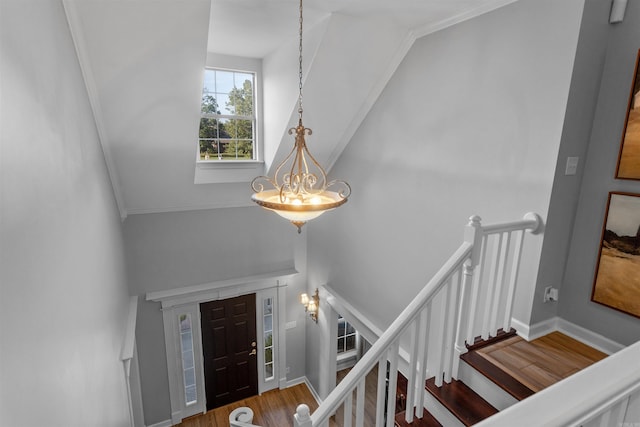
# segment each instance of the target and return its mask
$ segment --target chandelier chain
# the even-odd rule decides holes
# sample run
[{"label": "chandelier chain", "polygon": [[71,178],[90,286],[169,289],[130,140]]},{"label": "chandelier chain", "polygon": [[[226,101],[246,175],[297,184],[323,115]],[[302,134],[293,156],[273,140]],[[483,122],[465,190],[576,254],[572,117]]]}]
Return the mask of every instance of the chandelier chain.
[{"label": "chandelier chain", "polygon": [[300,14],[299,19],[299,97],[298,102],[299,106],[298,110],[299,116],[299,122],[302,123],[302,115],[303,111],[302,100],[303,76],[302,56],[303,46],[303,2],[304,1],[300,0],[299,11]]}]

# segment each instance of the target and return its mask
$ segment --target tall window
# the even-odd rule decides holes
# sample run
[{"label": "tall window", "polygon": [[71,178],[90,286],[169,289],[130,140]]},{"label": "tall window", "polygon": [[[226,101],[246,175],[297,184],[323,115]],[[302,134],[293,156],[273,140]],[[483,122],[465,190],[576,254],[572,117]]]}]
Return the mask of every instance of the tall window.
[{"label": "tall window", "polygon": [[255,138],[256,132],[255,99],[254,95],[255,81],[255,74],[250,72],[231,71],[218,69],[205,69],[201,108],[201,116],[199,134],[199,160],[204,161],[247,160],[256,160]]},{"label": "tall window", "polygon": [[353,326],[347,322],[341,315],[338,319],[337,348],[337,353],[339,354],[351,351],[356,350],[356,340],[357,332]]}]

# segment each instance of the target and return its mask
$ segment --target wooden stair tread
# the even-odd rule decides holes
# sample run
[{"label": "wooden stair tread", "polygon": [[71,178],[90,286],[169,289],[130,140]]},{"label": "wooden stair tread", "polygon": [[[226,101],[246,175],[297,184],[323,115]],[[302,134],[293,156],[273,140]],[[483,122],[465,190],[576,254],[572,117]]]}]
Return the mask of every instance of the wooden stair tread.
[{"label": "wooden stair tread", "polygon": [[449,383],[443,383],[442,387],[435,386],[435,376],[426,381],[426,389],[432,395],[466,426],[470,426],[479,422],[497,413],[499,411],[470,388],[462,382],[454,379]]},{"label": "wooden stair tread", "polygon": [[396,414],[395,419],[395,426],[400,427],[442,427],[442,424],[439,423],[436,418],[432,415],[425,409],[423,413],[423,418],[419,419],[414,417],[414,421],[411,423],[407,423],[405,419],[405,411],[400,412]]},{"label": "wooden stair tread", "polygon": [[471,351],[462,355],[461,359],[512,396],[518,400],[522,400],[534,394],[535,392],[503,370],[498,367],[483,357],[479,355],[474,351]]},{"label": "wooden stair tread", "polygon": [[467,344],[466,346],[469,351],[475,350],[492,345],[496,343],[507,339],[517,335],[517,331],[512,328],[506,333],[502,328],[497,331],[496,336],[491,336],[486,340],[484,340],[480,337],[476,337],[473,344]]}]

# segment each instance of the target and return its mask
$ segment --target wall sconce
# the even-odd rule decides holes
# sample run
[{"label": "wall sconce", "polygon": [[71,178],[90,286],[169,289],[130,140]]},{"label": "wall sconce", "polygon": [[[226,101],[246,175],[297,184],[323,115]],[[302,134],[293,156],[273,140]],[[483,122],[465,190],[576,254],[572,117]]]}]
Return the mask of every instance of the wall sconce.
[{"label": "wall sconce", "polygon": [[317,323],[318,321],[319,294],[318,288],[316,289],[315,294],[310,297],[305,293],[301,294],[300,298],[300,302],[305,306],[305,312],[308,312],[313,321]]}]

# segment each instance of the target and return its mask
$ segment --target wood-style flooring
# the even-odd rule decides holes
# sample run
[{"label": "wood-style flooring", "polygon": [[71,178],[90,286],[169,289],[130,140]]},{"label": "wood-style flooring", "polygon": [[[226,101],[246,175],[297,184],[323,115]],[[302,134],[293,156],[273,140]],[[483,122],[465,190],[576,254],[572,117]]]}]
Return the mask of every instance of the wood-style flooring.
[{"label": "wood-style flooring", "polygon": [[595,349],[559,332],[554,332],[540,338],[528,342],[517,336],[500,341],[492,345],[476,350],[478,354],[506,372],[535,392],[539,391],[606,357],[607,355]]},{"label": "wood-style flooring", "polygon": [[293,416],[298,405],[302,403],[308,404],[312,413],[319,406],[305,383],[281,390],[274,390],[214,409],[204,414],[195,416],[185,419],[177,426],[184,427],[229,427],[229,415],[234,409],[244,406],[251,408],[254,413],[253,424],[265,427],[284,427],[293,426]]},{"label": "wood-style flooring", "polygon": [[[584,344],[558,332],[554,332],[538,339],[528,342],[517,336],[512,337],[483,348],[476,350],[479,355],[514,377],[532,390],[538,391],[602,359],[607,355]],[[240,406],[250,407],[254,413],[253,424],[265,427],[284,427],[293,426],[293,414],[300,403],[308,404],[312,412],[319,406],[305,383],[285,389],[269,391],[260,396],[256,396],[183,420],[179,427],[225,427],[229,425],[228,418],[231,411]],[[377,396],[377,368],[367,375],[365,386],[365,426],[375,425],[375,400]],[[330,427],[341,427],[343,423],[343,413],[341,407],[330,421]],[[337,373],[337,383],[344,377],[348,369]]]}]

